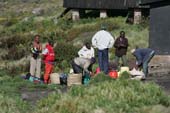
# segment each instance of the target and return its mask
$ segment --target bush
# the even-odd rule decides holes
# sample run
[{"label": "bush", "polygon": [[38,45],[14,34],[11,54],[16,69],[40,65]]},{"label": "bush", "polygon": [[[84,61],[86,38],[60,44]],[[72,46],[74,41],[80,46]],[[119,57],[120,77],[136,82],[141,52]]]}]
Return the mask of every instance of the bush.
[{"label": "bush", "polygon": [[76,57],[78,50],[79,49],[71,44],[63,42],[58,42],[56,47],[54,48],[56,55],[56,60],[58,66],[60,66],[58,67],[63,69],[67,67],[64,66],[69,66],[69,65],[71,61],[71,59],[72,61],[74,57]]}]

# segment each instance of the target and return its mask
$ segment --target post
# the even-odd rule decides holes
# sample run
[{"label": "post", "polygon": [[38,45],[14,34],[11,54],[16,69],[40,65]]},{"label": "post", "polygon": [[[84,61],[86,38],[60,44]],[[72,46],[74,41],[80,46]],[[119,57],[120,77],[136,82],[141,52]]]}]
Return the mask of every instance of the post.
[{"label": "post", "polygon": [[101,10],[100,13],[100,18],[106,18],[107,16],[107,11],[105,10]]},{"label": "post", "polygon": [[80,19],[80,17],[79,10],[77,9],[73,9],[72,12],[72,20],[75,21]]},{"label": "post", "polygon": [[134,9],[134,24],[138,24],[141,23],[141,22],[142,17],[141,19],[142,15],[141,9]]}]

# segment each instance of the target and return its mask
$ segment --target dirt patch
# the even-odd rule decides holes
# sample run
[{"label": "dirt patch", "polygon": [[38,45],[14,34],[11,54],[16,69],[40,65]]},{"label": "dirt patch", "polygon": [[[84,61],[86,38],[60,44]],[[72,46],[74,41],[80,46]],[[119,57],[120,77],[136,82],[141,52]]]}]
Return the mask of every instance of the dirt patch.
[{"label": "dirt patch", "polygon": [[21,97],[23,100],[28,102],[28,104],[29,102],[31,106],[36,106],[37,102],[42,99],[48,97],[49,94],[53,93],[57,94],[62,93],[66,93],[68,89],[67,86],[63,86],[55,90],[47,89],[38,88],[31,90],[28,88],[22,88],[20,89]]},{"label": "dirt patch", "polygon": [[163,88],[164,91],[169,95],[170,95],[170,74],[160,74],[162,73],[159,74],[151,75],[146,78],[146,83],[148,81],[152,81],[159,85],[162,89]]}]

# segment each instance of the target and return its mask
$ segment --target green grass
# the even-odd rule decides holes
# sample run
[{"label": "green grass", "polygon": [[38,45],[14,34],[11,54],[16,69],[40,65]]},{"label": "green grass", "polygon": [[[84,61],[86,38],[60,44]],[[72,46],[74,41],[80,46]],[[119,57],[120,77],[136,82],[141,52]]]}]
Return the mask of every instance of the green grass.
[{"label": "green grass", "polygon": [[[156,105],[169,106],[170,102],[169,97],[167,97],[157,85],[153,83],[143,83],[138,81],[134,81],[126,79],[111,80],[111,79],[102,74],[101,74],[94,78],[99,80],[92,80],[91,84],[87,86],[75,86],[71,87],[71,88],[67,94],[57,95],[52,95],[47,99],[41,100],[38,106],[39,106],[39,110],[35,111],[35,113],[55,112],[58,113],[93,113],[97,112],[108,113],[150,113],[151,110],[142,111],[145,109],[149,107],[153,107]],[[54,103],[53,97],[54,98],[56,99]],[[163,109],[166,110],[166,107]],[[52,102],[50,101],[53,100]]]},{"label": "green grass", "polygon": [[[89,18],[80,20],[76,22],[69,20],[70,16],[69,12],[65,17],[58,19],[57,18],[64,9],[62,6],[62,0],[30,0],[24,3],[20,0],[4,0],[7,2],[2,2],[0,9],[0,50],[5,52],[0,54],[0,58],[1,62],[0,67],[0,88],[0,112],[5,113],[45,113],[49,112],[54,113],[169,113],[170,109],[170,97],[164,94],[160,87],[153,83],[145,83],[138,81],[134,81],[127,79],[128,75],[116,80],[112,79],[100,73],[96,78],[91,79],[90,83],[85,86],[72,86],[67,93],[53,93],[38,102],[36,110],[32,108],[29,103],[21,99],[21,90],[23,87],[30,91],[34,91],[38,89],[48,90],[49,89],[56,91],[63,86],[50,85],[34,84],[28,81],[21,79],[19,74],[15,73],[25,73],[28,69],[28,63],[21,63],[29,60],[24,57],[28,55],[31,42],[35,34],[41,34],[41,42],[45,43],[49,37],[53,37],[54,41],[60,44],[62,43],[77,46],[74,48],[80,48],[85,41],[91,41],[92,36],[100,29],[101,24],[106,24],[108,29],[116,39],[119,35],[120,31],[124,30],[129,41],[128,58],[133,58],[129,51],[137,45],[140,47],[148,47],[149,31],[147,22],[137,25],[130,25],[125,22],[125,17],[119,17],[103,19],[97,18]],[[64,72],[68,72],[70,66],[68,60],[72,59],[73,55],[69,55],[62,56],[65,54],[60,55],[61,52],[56,54],[58,61],[57,63],[62,62],[55,67],[55,72],[61,71]],[[44,11],[42,15],[38,16],[32,14],[32,9],[41,7]],[[109,52],[110,60],[114,60],[114,47]],[[76,54],[77,50],[70,46],[69,50],[73,49]],[[59,51],[64,51],[67,45],[63,45],[64,48]],[[21,48],[14,51],[13,48]],[[94,69],[99,66],[96,63]],[[4,58],[8,55],[8,59]],[[24,49],[24,52],[20,51]]]},{"label": "green grass", "polygon": [[[21,99],[21,95],[20,88],[26,88],[31,91],[35,91],[37,89],[43,89],[45,90],[50,89],[58,92],[59,87],[55,85],[34,84],[28,81],[24,80],[19,77],[15,77],[13,78],[7,75],[1,71],[0,82],[0,108],[3,113],[11,113],[12,110],[15,113],[21,113],[25,112],[34,113],[43,113],[47,112],[56,113],[92,113],[96,112],[109,113],[153,113],[150,111],[161,111],[159,113],[163,110],[168,110],[170,103],[170,97],[165,94],[157,84],[151,82],[145,83],[138,81],[127,79],[127,77],[122,77],[124,78],[114,80],[107,76],[102,73],[91,79],[90,84],[83,86],[84,85],[78,86],[74,86],[70,87],[67,93],[52,93],[47,97],[39,101],[36,108],[31,108],[29,103]],[[154,107],[158,105],[160,107]]]}]

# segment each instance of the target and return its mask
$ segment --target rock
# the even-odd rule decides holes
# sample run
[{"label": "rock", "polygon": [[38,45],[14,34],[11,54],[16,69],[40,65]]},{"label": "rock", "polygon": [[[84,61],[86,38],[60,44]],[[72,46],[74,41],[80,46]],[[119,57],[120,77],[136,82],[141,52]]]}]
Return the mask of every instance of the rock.
[{"label": "rock", "polygon": [[24,100],[28,100],[29,98],[29,96],[27,94],[23,93],[22,95],[21,93],[21,98]]},{"label": "rock", "polygon": [[34,8],[32,11],[32,13],[38,16],[40,16],[44,14],[44,10],[41,8]]}]

